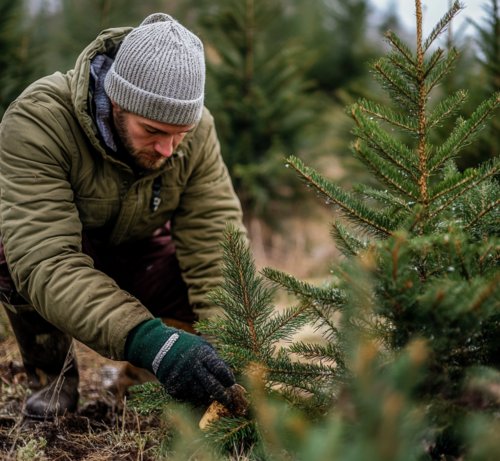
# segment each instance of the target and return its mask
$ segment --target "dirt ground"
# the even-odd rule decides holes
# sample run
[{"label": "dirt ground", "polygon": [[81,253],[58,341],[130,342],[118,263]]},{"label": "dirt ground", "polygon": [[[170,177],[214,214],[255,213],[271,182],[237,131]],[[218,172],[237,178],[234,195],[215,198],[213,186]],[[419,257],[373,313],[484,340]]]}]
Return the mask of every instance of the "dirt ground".
[{"label": "dirt ground", "polygon": [[105,359],[80,343],[76,343],[80,374],[80,405],[77,413],[63,416],[54,421],[41,422],[34,425],[26,424],[21,415],[21,410],[29,392],[17,345],[2,309],[0,318],[0,460],[24,461],[33,460],[110,461],[141,460],[145,461],[157,459],[162,435],[166,429],[165,424],[157,415],[142,416],[124,407],[124,402],[114,397],[106,388],[111,382],[122,364]]}]

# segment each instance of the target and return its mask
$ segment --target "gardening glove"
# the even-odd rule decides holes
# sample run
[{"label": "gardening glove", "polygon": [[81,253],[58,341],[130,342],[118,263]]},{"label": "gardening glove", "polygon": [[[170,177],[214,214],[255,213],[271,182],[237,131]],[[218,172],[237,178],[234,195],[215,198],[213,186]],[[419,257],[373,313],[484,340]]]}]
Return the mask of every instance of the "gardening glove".
[{"label": "gardening glove", "polygon": [[173,328],[166,327],[159,318],[142,322],[128,333],[125,349],[126,360],[135,366],[143,368],[153,373],[164,387],[167,393],[176,399],[190,402],[199,405],[206,405],[215,399],[227,407],[232,403],[232,393],[227,389],[236,383],[233,373],[216,353],[212,345],[207,342],[204,338]]}]

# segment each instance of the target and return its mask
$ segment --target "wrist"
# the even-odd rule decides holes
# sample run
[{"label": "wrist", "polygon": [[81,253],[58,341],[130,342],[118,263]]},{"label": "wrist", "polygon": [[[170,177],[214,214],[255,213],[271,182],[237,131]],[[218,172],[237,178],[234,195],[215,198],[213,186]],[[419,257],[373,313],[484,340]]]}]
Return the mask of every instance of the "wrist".
[{"label": "wrist", "polygon": [[152,319],[141,323],[132,329],[128,334],[125,347],[125,357],[128,362],[135,366],[145,369],[158,376],[158,369],[166,356],[179,338],[179,330],[165,326],[160,319]]}]

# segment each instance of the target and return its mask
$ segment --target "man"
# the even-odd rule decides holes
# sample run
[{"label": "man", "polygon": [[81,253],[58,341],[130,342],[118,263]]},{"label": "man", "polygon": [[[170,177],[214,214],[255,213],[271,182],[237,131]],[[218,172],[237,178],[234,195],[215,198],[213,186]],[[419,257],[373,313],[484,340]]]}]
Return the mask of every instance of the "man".
[{"label": "man", "polygon": [[[167,318],[166,324],[187,325],[211,312],[204,295],[218,284],[220,255],[218,245],[225,222],[233,221],[241,228],[241,208],[222,160],[212,117],[203,106],[205,73],[203,48],[200,39],[167,15],[159,13],[149,17],[137,28],[107,29],[79,55],[75,69],[65,74],[56,73],[34,83],[10,106],[0,125],[0,169],[1,209],[0,288],[4,296],[4,304],[15,333],[31,387],[37,390],[26,401],[24,413],[36,419],[75,410],[78,399],[78,372],[76,362],[67,364],[73,337],[110,359],[127,361],[154,374],[173,397],[204,405],[215,399],[227,405],[232,401],[230,388],[235,382],[231,371],[203,338],[164,325],[158,317]],[[61,376],[62,387],[54,400],[54,382]]]}]

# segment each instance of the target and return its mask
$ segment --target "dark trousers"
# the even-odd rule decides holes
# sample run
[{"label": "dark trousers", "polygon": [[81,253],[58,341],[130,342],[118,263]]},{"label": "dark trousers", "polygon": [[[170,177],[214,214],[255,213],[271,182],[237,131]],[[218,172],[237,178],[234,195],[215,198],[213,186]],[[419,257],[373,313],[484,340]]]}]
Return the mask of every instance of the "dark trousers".
[{"label": "dark trousers", "polygon": [[[191,323],[197,319],[189,304],[186,284],[182,278],[171,235],[169,223],[164,227],[160,229],[150,238],[122,245],[113,248],[103,247],[93,245],[87,235],[83,234],[82,239],[82,251],[94,260],[95,268],[103,272],[115,280],[121,289],[126,291],[135,297],[156,317],[168,318],[179,321]],[[3,246],[0,240],[0,291],[13,294],[15,299],[15,288],[6,264]]]}]

